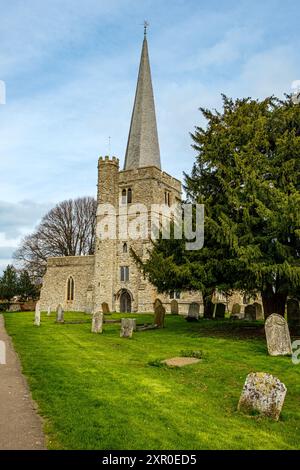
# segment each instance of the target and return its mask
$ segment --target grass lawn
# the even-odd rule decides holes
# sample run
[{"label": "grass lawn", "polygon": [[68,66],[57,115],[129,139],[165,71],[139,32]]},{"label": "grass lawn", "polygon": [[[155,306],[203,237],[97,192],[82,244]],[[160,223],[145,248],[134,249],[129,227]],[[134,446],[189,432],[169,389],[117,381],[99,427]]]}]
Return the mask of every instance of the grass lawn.
[{"label": "grass lawn", "polygon": [[[268,357],[262,326],[259,322],[252,325],[242,322],[201,320],[197,323],[187,323],[183,318],[176,316],[167,316],[165,329],[134,333],[133,339],[120,339],[119,334],[120,324],[106,324],[102,335],[90,334],[90,317],[84,314],[66,313],[65,320],[83,319],[88,322],[81,324],[55,324],[54,313],[49,317],[42,313],[41,328],[33,326],[34,313],[5,313],[6,327],[18,352],[34,398],[39,406],[39,411],[45,420],[45,430],[48,437],[48,448],[53,449],[280,449],[300,449],[300,366],[293,365],[290,357]],[[247,374],[253,371],[261,371],[273,374],[286,384],[288,391],[280,421],[276,422],[255,416],[249,417],[239,414],[236,410],[240,394]],[[182,368],[156,367],[155,361],[179,355],[182,350],[202,350],[204,354],[202,362]],[[150,322],[153,316],[137,315],[138,323]],[[121,317],[113,314],[112,318]]]}]

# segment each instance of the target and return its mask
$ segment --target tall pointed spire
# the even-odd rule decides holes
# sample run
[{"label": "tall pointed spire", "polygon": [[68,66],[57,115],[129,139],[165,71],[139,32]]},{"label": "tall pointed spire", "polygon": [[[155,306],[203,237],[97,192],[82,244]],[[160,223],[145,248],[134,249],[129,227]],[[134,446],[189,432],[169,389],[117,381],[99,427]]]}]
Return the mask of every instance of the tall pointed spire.
[{"label": "tall pointed spire", "polygon": [[156,120],[154,99],[153,92],[147,42],[146,31],[148,25],[145,21],[144,30],[144,39],[142,49],[137,86],[128,140],[125,159],[124,170],[134,169],[142,167],[155,166],[161,169],[160,154]]}]

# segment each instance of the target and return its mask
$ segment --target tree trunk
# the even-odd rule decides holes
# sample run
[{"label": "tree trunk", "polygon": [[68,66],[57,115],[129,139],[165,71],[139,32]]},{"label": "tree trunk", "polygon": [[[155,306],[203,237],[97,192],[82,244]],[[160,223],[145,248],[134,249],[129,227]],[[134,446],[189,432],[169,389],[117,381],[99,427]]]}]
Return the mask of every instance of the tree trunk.
[{"label": "tree trunk", "polygon": [[274,313],[280,314],[280,315],[284,316],[285,312],[285,308],[287,297],[287,293],[277,293],[273,291],[272,286],[269,286],[266,290],[261,293],[262,297],[263,304],[264,310],[264,315],[266,319],[269,316]]}]

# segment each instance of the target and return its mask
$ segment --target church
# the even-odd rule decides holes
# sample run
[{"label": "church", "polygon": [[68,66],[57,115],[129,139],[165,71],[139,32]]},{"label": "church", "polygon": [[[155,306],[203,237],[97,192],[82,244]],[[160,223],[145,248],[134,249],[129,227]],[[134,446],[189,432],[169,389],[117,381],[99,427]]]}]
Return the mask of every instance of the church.
[{"label": "church", "polygon": [[[168,312],[187,315],[191,308],[199,313],[203,313],[202,296],[200,292],[171,292],[167,295],[158,294],[154,286],[143,276],[131,254],[131,247],[144,260],[149,254],[152,244],[150,239],[131,239],[127,237],[111,239],[96,235],[95,255],[87,256],[61,257],[48,258],[47,269],[43,282],[40,299],[41,309],[46,310],[50,307],[53,312],[60,303],[66,311],[82,311],[90,313],[104,310],[104,306],[112,312],[153,312],[155,299],[159,298]],[[129,207],[134,204],[143,204],[149,214],[153,204],[171,206],[181,202],[181,181],[162,171],[150,66],[147,39],[145,30],[140,62],[137,85],[125,158],[124,168],[120,169],[119,160],[115,157],[100,157],[98,161],[98,183],[97,200],[98,208],[105,203],[118,208],[119,213],[122,206]],[[97,210],[97,226],[105,215]],[[121,214],[117,213],[117,222]]]}]

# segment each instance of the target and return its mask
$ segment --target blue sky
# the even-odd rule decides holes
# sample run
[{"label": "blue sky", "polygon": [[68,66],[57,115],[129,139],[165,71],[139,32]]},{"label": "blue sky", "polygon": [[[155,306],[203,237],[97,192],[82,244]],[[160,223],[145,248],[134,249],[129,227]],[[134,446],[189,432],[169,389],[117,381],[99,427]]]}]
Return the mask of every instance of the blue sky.
[{"label": "blue sky", "polygon": [[220,94],[225,93],[233,97],[249,96],[259,98],[274,94],[280,97],[291,90],[291,83],[300,78],[300,45],[299,36],[300,6],[297,0],[236,1],[168,0],[84,0],[0,0],[0,80],[5,80],[7,91],[7,104],[0,106],[0,269],[8,263],[14,250],[22,236],[33,229],[45,211],[63,199],[96,194],[97,157],[108,153],[108,137],[111,136],[111,153],[119,157],[123,164],[135,90],[143,32],[142,24],[145,18],[150,24],[148,38],[163,169],[179,178],[191,169],[194,157],[189,134],[196,125],[203,124],[198,108],[202,106],[211,108],[220,106]]}]

